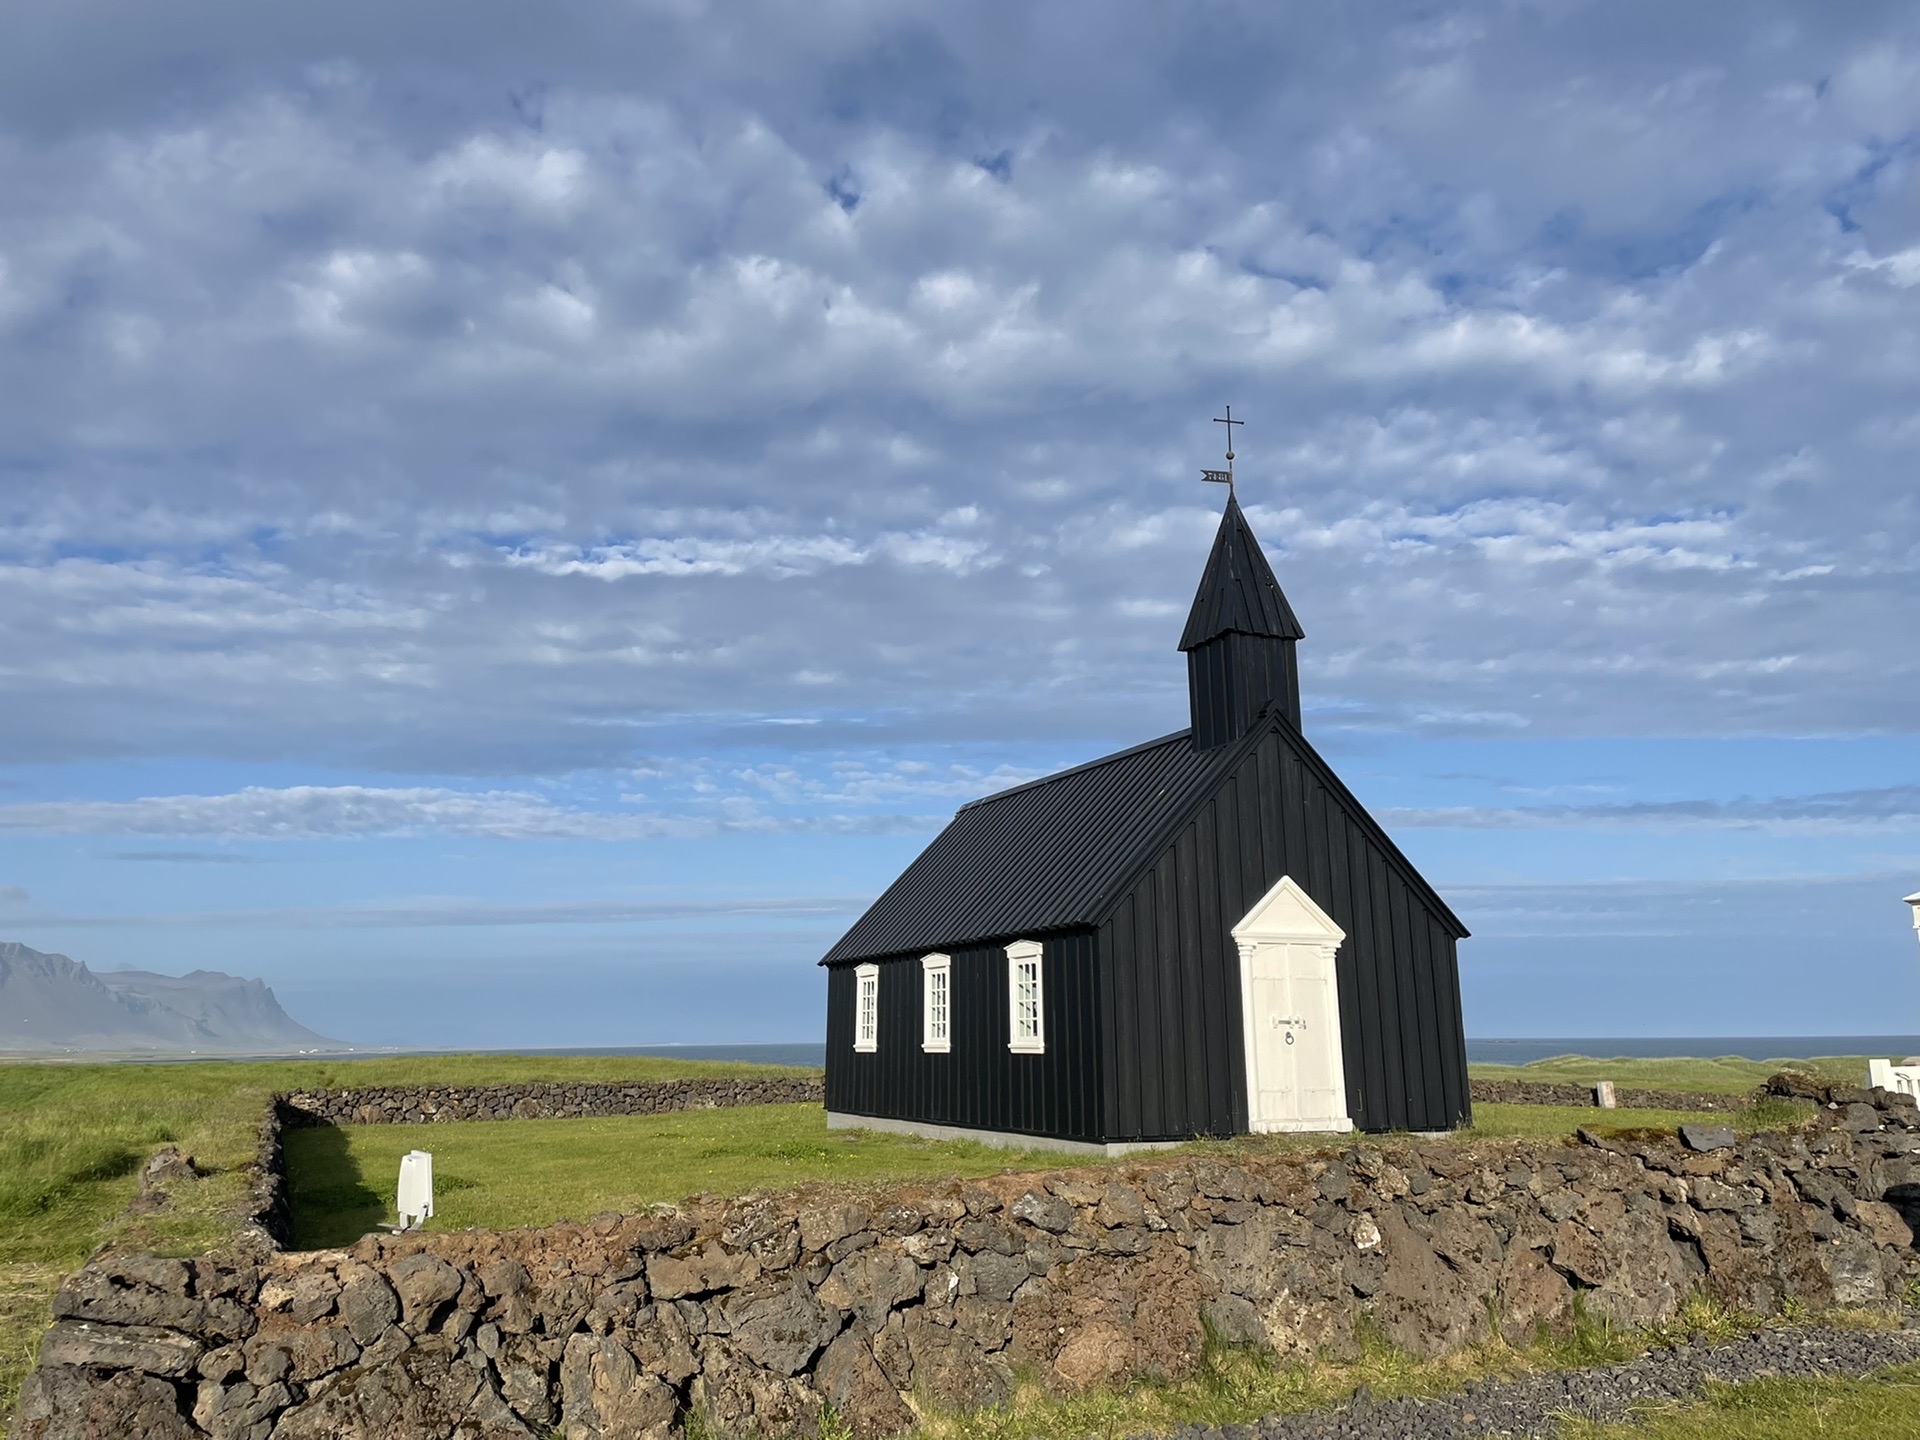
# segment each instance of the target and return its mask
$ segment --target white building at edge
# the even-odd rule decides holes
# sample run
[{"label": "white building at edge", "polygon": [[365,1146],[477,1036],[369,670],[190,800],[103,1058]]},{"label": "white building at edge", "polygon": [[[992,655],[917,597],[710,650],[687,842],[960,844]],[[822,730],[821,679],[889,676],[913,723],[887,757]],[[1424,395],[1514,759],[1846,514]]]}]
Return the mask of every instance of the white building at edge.
[{"label": "white building at edge", "polygon": [[[1920,1063],[1916,1063],[1915,1057],[1908,1057],[1908,1063],[1898,1064],[1888,1060],[1874,1059],[1869,1061],[1868,1085],[1897,1093],[1906,1093],[1920,1100]],[[1916,931],[1920,933],[1920,891],[1905,897],[1905,902],[1911,907]]]}]

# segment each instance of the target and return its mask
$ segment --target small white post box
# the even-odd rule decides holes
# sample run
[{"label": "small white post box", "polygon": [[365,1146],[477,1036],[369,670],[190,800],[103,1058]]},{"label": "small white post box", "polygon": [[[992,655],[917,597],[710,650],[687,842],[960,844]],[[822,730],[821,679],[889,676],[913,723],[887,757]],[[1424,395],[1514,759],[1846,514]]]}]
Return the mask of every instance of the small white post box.
[{"label": "small white post box", "polygon": [[402,1157],[399,1173],[397,1203],[400,1230],[417,1229],[434,1214],[432,1156],[430,1152],[415,1150]]}]

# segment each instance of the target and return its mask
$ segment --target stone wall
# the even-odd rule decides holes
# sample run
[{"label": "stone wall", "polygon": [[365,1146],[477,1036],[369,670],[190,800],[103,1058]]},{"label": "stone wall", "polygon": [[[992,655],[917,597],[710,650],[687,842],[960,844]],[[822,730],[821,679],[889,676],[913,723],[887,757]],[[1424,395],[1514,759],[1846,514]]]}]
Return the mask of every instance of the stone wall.
[{"label": "stone wall", "polygon": [[693,1078],[641,1083],[532,1082],[483,1086],[412,1086],[294,1092],[279,1097],[282,1119],[289,1126],[448,1122],[480,1120],[579,1118],[661,1113],[682,1110],[779,1103],[824,1103],[823,1081],[815,1075],[776,1075],[727,1079]]},{"label": "stone wall", "polygon": [[1003,1400],[1022,1366],[1064,1391],[1195,1366],[1208,1323],[1227,1338],[1291,1354],[1348,1354],[1363,1316],[1406,1350],[1433,1355],[1485,1336],[1494,1323],[1512,1335],[1568,1322],[1577,1294],[1591,1311],[1631,1325],[1666,1320],[1696,1288],[1748,1310],[1888,1303],[1920,1275],[1920,1114],[1907,1098],[1852,1091],[1824,1096],[1812,1129],[1746,1138],[1693,1126],[1688,1137],[1584,1144],[1394,1140],[1240,1161],[1176,1154],[1125,1164],[908,1187],[858,1196],[820,1190],[692,1205],[541,1230],[368,1237],[350,1250],[234,1259],[102,1258],[66,1281],[20,1412],[16,1440],[337,1440],[526,1440],[556,1432],[572,1440],[668,1440],[696,1410],[721,1434],[806,1432],[828,1402],[863,1437],[902,1430],[921,1401],[968,1408]]},{"label": "stone wall", "polygon": [[[1569,1083],[1475,1078],[1470,1081],[1470,1097],[1476,1103],[1548,1105],[1574,1107],[1593,1107],[1597,1103],[1593,1086]],[[1758,1092],[1729,1093],[1616,1088],[1616,1104],[1628,1108],[1733,1113],[1752,1106]]]},{"label": "stone wall", "polygon": [[277,1096],[262,1115],[251,1179],[249,1213],[237,1248],[243,1252],[271,1253],[287,1243],[291,1233],[292,1211],[288,1192],[283,1137],[289,1111]]}]

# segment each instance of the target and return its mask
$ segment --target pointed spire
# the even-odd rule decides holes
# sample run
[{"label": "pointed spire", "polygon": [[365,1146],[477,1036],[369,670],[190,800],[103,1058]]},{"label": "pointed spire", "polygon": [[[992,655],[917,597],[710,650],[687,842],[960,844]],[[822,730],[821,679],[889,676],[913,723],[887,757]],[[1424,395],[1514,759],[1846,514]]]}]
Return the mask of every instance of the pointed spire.
[{"label": "pointed spire", "polygon": [[1290,641],[1302,639],[1305,635],[1235,499],[1231,493],[1178,648],[1185,652],[1229,632]]}]

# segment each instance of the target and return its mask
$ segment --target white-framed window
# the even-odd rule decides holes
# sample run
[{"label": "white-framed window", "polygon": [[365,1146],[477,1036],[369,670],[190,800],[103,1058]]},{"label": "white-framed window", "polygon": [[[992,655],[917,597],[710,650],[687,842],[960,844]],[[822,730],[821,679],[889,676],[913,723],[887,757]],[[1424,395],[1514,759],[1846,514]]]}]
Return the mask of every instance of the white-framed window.
[{"label": "white-framed window", "polygon": [[1009,1049],[1016,1053],[1044,1053],[1043,946],[1038,942],[1022,940],[1007,946],[1010,1030]]},{"label": "white-framed window", "polygon": [[934,953],[923,957],[923,1051],[930,1053],[949,1053],[951,1032],[951,961],[949,955]]},{"label": "white-framed window", "polygon": [[855,968],[856,979],[854,1045],[854,1051],[869,1053],[877,1050],[879,1019],[879,967],[875,964],[862,964]]}]

